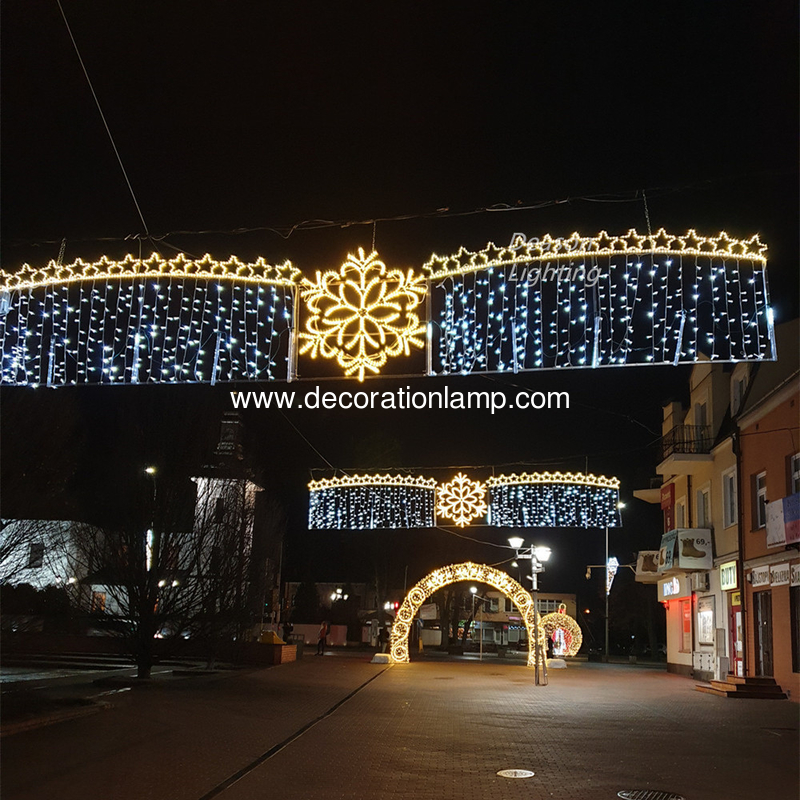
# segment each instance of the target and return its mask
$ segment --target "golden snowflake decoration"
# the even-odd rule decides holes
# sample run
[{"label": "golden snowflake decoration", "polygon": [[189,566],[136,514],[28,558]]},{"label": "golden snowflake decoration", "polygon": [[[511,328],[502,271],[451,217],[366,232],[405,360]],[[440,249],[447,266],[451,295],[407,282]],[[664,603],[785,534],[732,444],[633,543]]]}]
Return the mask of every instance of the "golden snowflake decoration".
[{"label": "golden snowflake decoration", "polygon": [[310,352],[311,357],[336,358],[347,377],[357,373],[360,382],[367,371],[377,375],[390,356],[409,355],[411,346],[423,348],[425,328],[415,310],[427,294],[426,279],[409,269],[405,272],[399,269],[388,270],[375,251],[366,256],[363,249],[359,249],[357,257],[350,253],[338,271],[317,272],[316,282],[304,279],[301,292],[309,313],[304,332],[300,333],[301,353]]},{"label": "golden snowflake decoration", "polygon": [[437,488],[437,514],[448,519],[452,519],[457,526],[464,527],[473,519],[484,516],[487,511],[485,496],[486,489],[485,484],[471,480],[459,472],[452,481]]}]

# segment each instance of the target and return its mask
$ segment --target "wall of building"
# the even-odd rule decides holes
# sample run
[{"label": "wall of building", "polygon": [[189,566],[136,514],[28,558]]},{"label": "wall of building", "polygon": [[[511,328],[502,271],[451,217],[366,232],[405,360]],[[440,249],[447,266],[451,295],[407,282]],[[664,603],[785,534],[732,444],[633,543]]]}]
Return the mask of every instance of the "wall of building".
[{"label": "wall of building", "polygon": [[766,584],[755,586],[753,572],[781,564],[800,565],[800,554],[796,545],[768,546],[766,526],[758,526],[756,511],[757,498],[754,478],[762,472],[766,473],[767,502],[780,500],[791,493],[791,476],[787,467],[788,460],[800,450],[797,433],[800,404],[800,381],[795,377],[758,408],[753,409],[743,420],[742,436],[741,479],[744,560],[745,572],[745,620],[747,636],[747,674],[753,676],[760,674],[755,631],[755,602],[757,593],[771,592],[771,613],[773,678],[795,700],[800,701],[800,673],[795,671],[792,661],[792,629],[790,593],[790,585],[775,585],[775,578],[771,573]]}]

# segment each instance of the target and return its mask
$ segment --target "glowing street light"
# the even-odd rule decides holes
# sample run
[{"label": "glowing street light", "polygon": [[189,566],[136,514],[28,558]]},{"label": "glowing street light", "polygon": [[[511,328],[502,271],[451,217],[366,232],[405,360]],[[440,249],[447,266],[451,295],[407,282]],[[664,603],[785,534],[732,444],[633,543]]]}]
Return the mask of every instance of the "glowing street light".
[{"label": "glowing street light", "polygon": [[[552,552],[549,547],[542,545],[532,545],[527,549],[523,549],[524,541],[521,537],[509,537],[508,541],[510,546],[516,550],[516,556],[518,560],[523,559],[531,561],[531,574],[528,576],[532,583],[532,593],[534,612],[535,632],[534,655],[535,685],[547,685],[547,676],[546,659],[542,658],[539,636],[538,583],[538,574],[545,570],[544,564],[549,560]],[[539,664],[542,664],[542,678],[540,682]]]}]

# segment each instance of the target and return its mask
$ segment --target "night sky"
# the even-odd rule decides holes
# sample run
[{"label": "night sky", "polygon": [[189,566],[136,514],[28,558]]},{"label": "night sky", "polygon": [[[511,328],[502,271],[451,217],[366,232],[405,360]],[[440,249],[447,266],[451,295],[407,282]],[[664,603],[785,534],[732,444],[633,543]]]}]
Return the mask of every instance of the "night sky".
[{"label": "night sky", "polygon": [[[643,190],[652,227],[747,236],[757,232],[769,246],[771,295],[779,323],[798,315],[797,207],[797,16],[794,2],[769,3],[457,4],[61,2],[147,226],[138,214],[55,0],[6,0],[2,10],[2,269],[9,271],[55,258],[65,237],[65,260],[151,251],[292,261],[305,272],[337,266],[354,248],[374,245],[387,265],[418,266],[432,254],[507,242],[516,231],[532,236],[648,229]],[[520,462],[542,468],[584,470],[621,477],[625,528],[612,533],[612,550],[623,562],[660,541],[660,512],[631,497],[655,472],[662,401],[685,397],[688,368],[631,367],[598,371],[447,379],[453,389],[491,389],[500,384],[571,392],[571,410],[529,413],[307,412],[247,414],[247,459],[291,509],[286,561],[290,577],[342,580],[368,577],[365,554],[379,535],[394,551],[397,586],[406,563],[415,581],[429,568],[469,557],[491,563],[506,557],[502,551],[442,532],[357,535],[307,533],[304,520],[308,471],[332,464],[338,468],[496,466]],[[209,458],[230,386],[3,389],[2,442],[3,514],[109,520],[137,495],[142,463],[159,463],[167,473],[186,474]],[[542,587],[585,593],[584,568],[604,558],[601,533],[551,530],[538,535],[555,549]],[[472,527],[468,536],[504,544],[506,532]],[[341,224],[287,234],[286,228],[312,219]],[[416,389],[441,388],[445,379],[413,379],[401,383]],[[398,380],[385,378],[369,388],[397,388]]]}]

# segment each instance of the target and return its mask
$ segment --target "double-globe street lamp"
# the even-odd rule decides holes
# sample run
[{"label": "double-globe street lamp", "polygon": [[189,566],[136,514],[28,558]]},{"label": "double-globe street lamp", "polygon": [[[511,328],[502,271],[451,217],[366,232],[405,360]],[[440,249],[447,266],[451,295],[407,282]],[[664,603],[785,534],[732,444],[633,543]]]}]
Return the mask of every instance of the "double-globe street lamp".
[{"label": "double-globe street lamp", "polygon": [[[552,551],[548,546],[532,545],[528,548],[524,548],[524,540],[520,537],[509,537],[508,541],[510,546],[515,549],[517,559],[531,560],[531,573],[528,577],[532,584],[532,595],[534,610],[534,653],[535,685],[547,685],[547,675],[546,660],[542,657],[539,633],[538,586],[538,575],[546,569],[544,565],[549,559]],[[542,669],[542,675],[540,681],[540,664]]]}]

